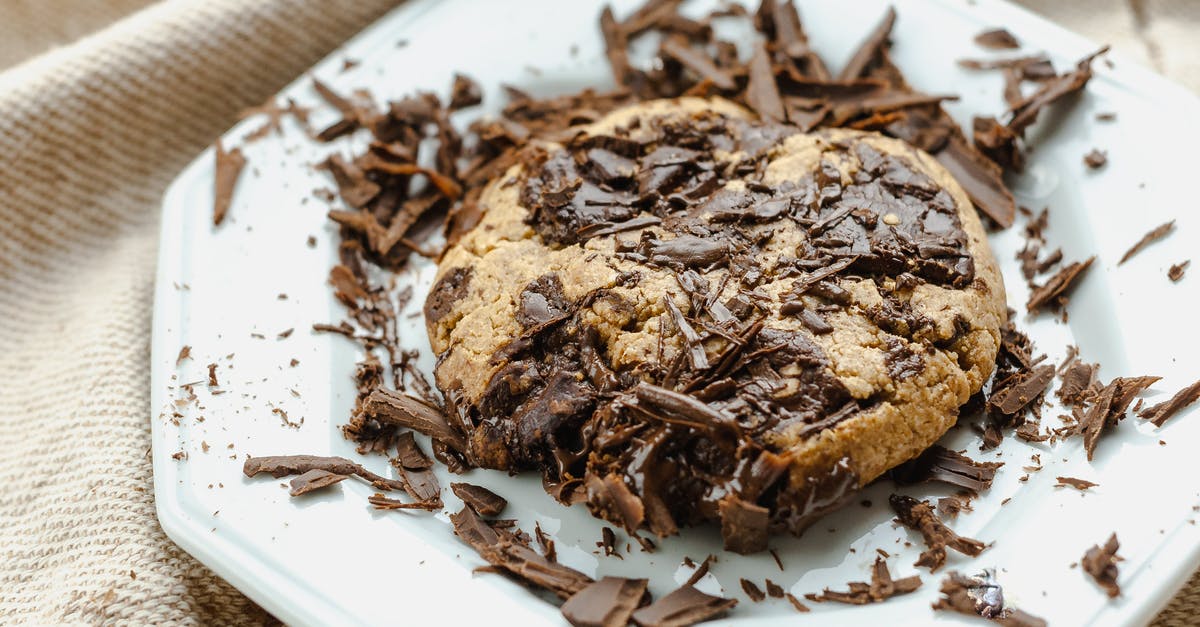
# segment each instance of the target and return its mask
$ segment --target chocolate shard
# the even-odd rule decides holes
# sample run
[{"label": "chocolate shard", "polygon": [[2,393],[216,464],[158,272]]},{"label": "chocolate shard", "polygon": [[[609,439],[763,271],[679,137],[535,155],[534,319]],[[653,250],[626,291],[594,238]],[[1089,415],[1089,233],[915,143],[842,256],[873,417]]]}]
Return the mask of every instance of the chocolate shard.
[{"label": "chocolate shard", "polygon": [[817,602],[834,602],[857,605],[862,605],[881,602],[898,595],[908,594],[918,589],[922,583],[920,577],[915,575],[896,580],[892,578],[886,563],[882,557],[876,557],[872,570],[871,582],[849,582],[847,591],[833,591],[827,588],[819,594],[806,594],[807,599]]},{"label": "chocolate shard", "polygon": [[1141,237],[1119,260],[1117,265],[1121,265],[1145,248],[1170,234],[1174,230],[1175,220],[1171,220],[1154,228]]},{"label": "chocolate shard", "polygon": [[1157,381],[1160,377],[1142,376],[1140,377],[1117,377],[1099,391],[1092,405],[1082,416],[1076,428],[1082,435],[1088,460],[1092,460],[1100,436],[1106,428],[1114,424],[1123,417],[1126,410],[1136,395]]},{"label": "chocolate shard", "polygon": [[1003,462],[978,462],[964,455],[935,444],[913,460],[899,466],[891,471],[892,478],[902,485],[913,484],[925,481],[939,481],[977,492],[990,488],[994,477]]},{"label": "chocolate shard", "polygon": [[744,501],[731,493],[719,502],[719,511],[721,522],[721,532],[726,550],[745,555],[759,552],[767,549],[769,518],[770,512],[768,508]]},{"label": "chocolate shard", "polygon": [[783,103],[768,54],[763,44],[759,42],[755,46],[753,55],[748,66],[749,77],[745,95],[746,102],[762,119],[774,122],[781,122],[787,119]]},{"label": "chocolate shard", "polygon": [[792,0],[764,0],[755,15],[755,25],[771,42],[772,49],[783,55],[790,63],[790,70],[804,76],[822,80],[829,80],[830,74],[823,61],[810,47],[797,10]]},{"label": "chocolate shard", "polygon": [[515,540],[511,534],[501,534],[489,526],[470,508],[465,508],[450,516],[456,534],[474,549],[489,564],[533,586],[547,590],[567,600],[594,582],[590,577],[566,566],[550,561],[529,547]]},{"label": "chocolate shard", "polygon": [[1171,265],[1168,271],[1168,278],[1173,282],[1179,282],[1184,276],[1186,269],[1190,264],[1190,260],[1185,260],[1179,263]]},{"label": "chocolate shard", "polygon": [[1143,409],[1137,414],[1140,418],[1151,422],[1157,427],[1161,427],[1177,413],[1196,402],[1200,397],[1200,380],[1179,391],[1168,400]]},{"label": "chocolate shard", "polygon": [[1013,224],[1016,212],[1015,202],[1011,193],[1004,184],[1000,167],[975,150],[963,139],[956,137],[950,137],[944,148],[934,154],[939,163],[947,169],[962,186],[977,209],[1002,228],[1007,228]]},{"label": "chocolate shard", "polygon": [[340,482],[351,475],[345,474],[340,474],[317,468],[314,468],[291,480],[289,494],[294,497],[302,495]]},{"label": "chocolate shard", "polygon": [[215,160],[214,189],[213,222],[214,226],[219,226],[225,218],[231,205],[232,197],[241,173],[246,164],[246,160],[240,148],[235,148],[229,152],[225,150],[222,143],[219,139],[214,146]]},{"label": "chocolate shard", "polygon": [[619,577],[605,577],[585,587],[570,597],[561,607],[562,616],[574,627],[624,627],[630,623],[630,618],[635,610],[644,604],[648,598],[647,579],[630,579]]},{"label": "chocolate shard", "polygon": [[741,578],[739,583],[743,591],[752,602],[757,603],[765,600],[766,595],[754,582],[744,578]]},{"label": "chocolate shard", "polygon": [[432,462],[419,448],[411,431],[406,431],[401,433],[397,437],[397,442],[396,446],[398,454],[397,461],[401,467],[411,470],[425,470],[432,467]]},{"label": "chocolate shard", "polygon": [[381,421],[408,428],[445,443],[461,454],[467,454],[469,450],[464,436],[449,421],[441,411],[414,397],[384,388],[377,388],[365,400],[362,407],[364,413]]},{"label": "chocolate shard", "polygon": [[1033,288],[1026,304],[1027,311],[1031,313],[1048,306],[1061,304],[1064,298],[1095,260],[1095,255],[1082,262],[1074,262],[1064,267],[1044,284]]},{"label": "chocolate shard", "polygon": [[392,460],[392,464],[404,479],[407,486],[406,491],[411,497],[420,502],[441,503],[441,492],[440,485],[432,470],[432,462],[419,448],[411,432],[404,432],[396,438],[397,457]]},{"label": "chocolate shard", "polygon": [[784,598],[785,594],[785,590],[780,585],[768,578],[764,582],[765,584],[767,595],[773,598]]},{"label": "chocolate shard", "polygon": [[[584,481],[587,492],[587,506],[595,515],[620,525],[631,534],[635,533],[643,523],[646,514],[644,502],[631,491],[620,475],[613,473],[601,478],[594,474],[588,474]],[[676,531],[672,523],[664,528],[654,525],[652,530],[662,536]]]},{"label": "chocolate shard", "polygon": [[838,80],[852,80],[866,76],[873,65],[877,64],[886,51],[889,38],[897,17],[894,7],[889,6],[884,16],[859,47],[838,76]]},{"label": "chocolate shard", "polygon": [[977,540],[960,536],[944,525],[934,512],[933,508],[927,501],[919,501],[909,496],[894,494],[889,499],[890,506],[897,514],[897,522],[921,534],[928,549],[920,555],[915,565],[929,567],[931,572],[935,572],[945,563],[947,547],[959,552],[972,557],[978,556],[986,548],[985,544]]},{"label": "chocolate shard", "polygon": [[451,483],[451,490],[469,507],[482,516],[496,516],[503,512],[507,505],[507,500],[484,487],[462,482]]},{"label": "chocolate shard", "polygon": [[661,46],[662,53],[675,60],[702,79],[711,81],[714,86],[722,90],[732,90],[736,88],[736,84],[728,72],[716,66],[707,55],[690,46],[683,37],[666,37]]},{"label": "chocolate shard", "polygon": [[1086,154],[1083,158],[1084,163],[1089,169],[1096,170],[1104,167],[1107,163],[1107,153],[1098,149],[1093,149]]},{"label": "chocolate shard", "polygon": [[936,610],[950,611],[972,616],[979,616],[1010,627],[1046,627],[1046,621],[1015,608],[1006,606],[1002,588],[996,580],[994,570],[988,569],[976,576],[970,577],[953,571],[941,582],[940,589],[941,596],[932,607]]},{"label": "chocolate shard", "polygon": [[1052,365],[1043,365],[1023,374],[1019,374],[1018,378],[998,391],[994,391],[988,400],[988,406],[1003,415],[1012,416],[1028,406],[1043,395],[1055,376],[1056,368]]},{"label": "chocolate shard", "polygon": [[974,41],[982,47],[995,50],[1012,49],[1017,49],[1021,47],[1020,43],[1010,32],[1003,28],[986,29],[975,36]]},{"label": "chocolate shard", "polygon": [[268,473],[277,478],[292,475],[300,475],[315,469],[341,475],[357,475],[380,489],[396,489],[403,490],[407,488],[404,482],[388,479],[372,472],[352,461],[341,457],[327,457],[307,455],[291,455],[287,456],[267,456],[247,458],[243,466],[243,473],[249,478],[261,473]]},{"label": "chocolate shard", "polygon": [[1121,559],[1117,554],[1119,543],[1115,532],[1110,537],[1103,546],[1094,545],[1087,550],[1080,563],[1084,571],[1091,576],[1110,598],[1114,598],[1120,595],[1120,588],[1118,582],[1118,569],[1117,562]]},{"label": "chocolate shard", "polygon": [[1093,394],[1093,386],[1098,368],[1098,364],[1072,361],[1063,372],[1060,378],[1061,382],[1056,394],[1063,403],[1068,406],[1082,406],[1086,401],[1090,400]]},{"label": "chocolate shard", "polygon": [[1092,487],[1098,486],[1100,484],[1089,481],[1072,477],[1059,476],[1055,487],[1071,487],[1080,491],[1085,491]]},{"label": "chocolate shard", "polygon": [[1020,136],[1035,121],[1041,109],[1067,96],[1083,89],[1092,77],[1091,63],[1096,57],[1108,52],[1108,45],[1078,62],[1075,69],[1047,82],[1037,91],[1013,107],[1007,126]]},{"label": "chocolate shard", "polygon": [[738,600],[712,596],[699,591],[690,585],[684,585],[648,606],[635,611],[632,616],[634,622],[642,627],[684,627],[706,621],[721,615],[736,605]]},{"label": "chocolate shard", "polygon": [[448,110],[453,111],[477,105],[483,102],[483,96],[482,91],[477,82],[465,75],[456,73],[454,76]]},{"label": "chocolate shard", "polygon": [[360,209],[364,207],[379,195],[382,189],[380,185],[368,179],[364,171],[355,163],[346,161],[341,155],[332,154],[321,165],[333,175],[340,197],[350,206],[356,209]]},{"label": "chocolate shard", "polygon": [[412,510],[437,511],[441,509],[443,505],[441,499],[434,500],[409,502],[405,502],[387,497],[381,494],[376,494],[368,497],[368,503],[378,510]]},{"label": "chocolate shard", "polygon": [[740,437],[741,431],[734,419],[689,395],[679,393],[653,384],[642,382],[634,388],[633,393],[637,402],[637,406],[651,411],[653,416],[665,422],[681,424],[704,430],[733,432],[736,437]]}]

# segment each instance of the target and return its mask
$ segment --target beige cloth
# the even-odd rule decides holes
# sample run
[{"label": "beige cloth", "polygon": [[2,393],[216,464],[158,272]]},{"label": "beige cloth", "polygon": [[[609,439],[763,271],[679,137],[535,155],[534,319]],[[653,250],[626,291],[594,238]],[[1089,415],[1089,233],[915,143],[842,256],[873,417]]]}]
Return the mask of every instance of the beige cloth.
[{"label": "beige cloth", "polygon": [[[0,397],[0,623],[156,623],[242,624],[271,622],[268,615],[167,540],[156,521],[151,491],[149,381],[149,341],[159,202],[164,187],[188,161],[234,121],[237,111],[262,101],[393,4],[395,0],[192,0],[158,4],[91,37],[0,74]],[[1200,3],[1192,0],[1090,0],[1069,3],[1023,0],[1097,39],[1113,41],[1126,52],[1198,88],[1200,79],[1193,33],[1200,23]],[[0,66],[77,37],[150,0],[3,0],[0,4]],[[1162,625],[1196,624],[1200,603],[1200,582],[1193,580],[1157,622]]]}]

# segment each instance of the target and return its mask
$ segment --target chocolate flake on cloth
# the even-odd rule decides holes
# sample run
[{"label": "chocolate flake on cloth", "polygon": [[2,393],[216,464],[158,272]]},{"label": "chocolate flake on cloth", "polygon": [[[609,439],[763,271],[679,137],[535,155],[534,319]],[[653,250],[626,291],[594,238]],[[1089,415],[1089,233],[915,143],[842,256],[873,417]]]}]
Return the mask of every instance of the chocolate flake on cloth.
[{"label": "chocolate flake on cloth", "polygon": [[1006,607],[1002,588],[996,580],[993,569],[986,569],[980,575],[969,577],[953,571],[940,583],[941,597],[932,605],[935,610],[958,612],[965,615],[982,617],[1009,627],[1046,627],[1046,621],[1016,608]]},{"label": "chocolate flake on cloth", "polygon": [[1066,266],[1040,286],[1034,286],[1026,303],[1027,311],[1031,313],[1048,306],[1061,306],[1069,292],[1084,273],[1093,263],[1095,255],[1082,262],[1075,262]]},{"label": "chocolate flake on cloth", "polygon": [[1010,32],[1003,28],[990,29],[985,30],[976,35],[974,39],[975,43],[982,47],[993,50],[1014,49],[1020,48],[1021,44]]},{"label": "chocolate flake on cloth", "polygon": [[921,586],[921,578],[916,575],[894,580],[891,575],[886,563],[882,557],[876,557],[872,570],[871,582],[848,582],[848,591],[833,591],[825,587],[821,594],[809,593],[804,597],[815,602],[834,602],[857,605],[862,605],[881,602],[893,597],[913,592]]},{"label": "chocolate flake on cloth", "polygon": [[1094,545],[1086,551],[1080,563],[1084,571],[1090,575],[1105,591],[1110,598],[1114,598],[1120,595],[1120,588],[1117,582],[1118,576],[1118,569],[1117,562],[1121,559],[1117,554],[1120,545],[1114,532],[1103,546]]},{"label": "chocolate flake on cloth", "polygon": [[483,100],[483,95],[480,87],[477,82],[465,75],[457,73],[454,76],[448,108],[449,111],[455,111],[480,104]]},{"label": "chocolate flake on cloth", "polygon": [[757,603],[765,600],[766,594],[753,582],[744,578],[740,578],[740,585],[743,591],[752,602]]},{"label": "chocolate flake on cloth", "polygon": [[1157,427],[1161,427],[1174,415],[1197,401],[1200,397],[1200,380],[1180,390],[1168,400],[1141,410],[1138,414],[1140,418],[1150,421]]},{"label": "chocolate flake on cloth", "polygon": [[1044,365],[1025,372],[1019,372],[999,390],[994,390],[988,399],[988,407],[1003,415],[1010,416],[1015,415],[1043,395],[1055,376],[1056,368],[1052,365]]},{"label": "chocolate flake on cloth", "polygon": [[914,566],[928,566],[931,572],[936,572],[945,562],[947,548],[951,548],[965,555],[972,557],[978,556],[986,548],[985,544],[977,540],[960,536],[943,524],[935,514],[932,506],[927,501],[919,501],[909,496],[894,494],[888,500],[897,515],[896,521],[921,534],[928,549],[922,552]]},{"label": "chocolate flake on cloth", "polygon": [[1187,268],[1190,264],[1190,260],[1185,260],[1179,263],[1171,265],[1168,271],[1168,278],[1173,282],[1178,282],[1183,278]]},{"label": "chocolate flake on cloth", "polygon": [[648,599],[647,586],[648,580],[606,576],[575,593],[561,606],[561,614],[574,627],[626,627],[634,611]]},{"label": "chocolate flake on cloth", "polygon": [[1121,265],[1145,248],[1170,234],[1174,230],[1175,220],[1171,220],[1154,228],[1141,237],[1129,250],[1124,253],[1117,265]]},{"label": "chocolate flake on cloth", "polygon": [[1092,487],[1098,486],[1100,484],[1089,481],[1072,477],[1058,476],[1055,487],[1071,487],[1080,491],[1085,491]]},{"label": "chocolate flake on cloth", "polygon": [[246,160],[240,148],[235,148],[229,152],[225,150],[222,143],[219,139],[214,146],[215,160],[214,189],[213,222],[214,226],[220,226],[227,214],[231,204],[234,191],[241,173],[246,164]]},{"label": "chocolate flake on cloth", "polygon": [[926,481],[939,481],[977,492],[990,488],[994,477],[1003,462],[979,462],[959,453],[935,444],[914,459],[891,470],[891,476],[898,484],[908,485]]},{"label": "chocolate flake on cloth", "polygon": [[507,505],[507,500],[484,487],[462,482],[451,483],[451,490],[469,507],[482,516],[496,516],[503,512]]},{"label": "chocolate flake on cloth", "polygon": [[489,564],[533,586],[550,591],[563,599],[568,599],[594,582],[591,578],[580,572],[547,559],[509,534],[496,531],[467,506],[457,513],[450,516],[456,534],[469,545]]},{"label": "chocolate flake on cloth", "polygon": [[1094,148],[1083,157],[1084,164],[1090,169],[1095,170],[1104,167],[1107,163],[1107,153]]},{"label": "chocolate flake on cloth", "polygon": [[289,494],[293,497],[302,495],[337,483],[345,479],[351,475],[345,474],[340,474],[317,468],[314,468],[291,480]]},{"label": "chocolate flake on cloth", "polygon": [[729,599],[708,595],[689,585],[684,585],[646,607],[636,610],[632,616],[634,623],[642,627],[682,627],[703,622],[722,615],[737,604],[737,599]]},{"label": "chocolate flake on cloth", "polygon": [[1093,459],[1095,449],[1101,434],[1108,426],[1116,424],[1124,415],[1126,410],[1136,395],[1160,379],[1160,377],[1147,376],[1125,378],[1121,377],[1114,378],[1110,383],[1099,390],[1091,406],[1083,414],[1076,428],[1078,433],[1082,434],[1085,449],[1089,462]]},{"label": "chocolate flake on cloth", "polygon": [[305,455],[290,455],[288,456],[268,456],[247,458],[243,466],[243,473],[249,478],[261,473],[268,473],[277,478],[292,475],[298,475],[317,469],[340,475],[357,475],[379,489],[396,490],[405,490],[406,486],[403,482],[385,478],[370,471],[353,461],[340,457],[328,457]]}]

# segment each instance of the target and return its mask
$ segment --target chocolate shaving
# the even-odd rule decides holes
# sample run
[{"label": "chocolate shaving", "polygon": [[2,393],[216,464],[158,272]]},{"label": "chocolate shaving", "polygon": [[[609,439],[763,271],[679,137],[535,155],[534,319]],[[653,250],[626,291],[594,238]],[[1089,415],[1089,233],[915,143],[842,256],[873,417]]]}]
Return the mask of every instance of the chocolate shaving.
[{"label": "chocolate shaving", "polygon": [[1083,414],[1077,427],[1077,431],[1082,434],[1087,458],[1091,462],[1100,436],[1107,427],[1114,424],[1123,417],[1126,410],[1136,395],[1157,381],[1159,377],[1143,376],[1129,378],[1117,377],[1097,392],[1096,397],[1091,407]]},{"label": "chocolate shaving", "polygon": [[1069,95],[1076,93],[1084,88],[1092,76],[1091,64],[1094,59],[1108,51],[1108,45],[1078,62],[1074,71],[1068,72],[1047,82],[1037,91],[1012,108],[1008,127],[1018,134],[1022,134],[1036,119],[1041,109]]},{"label": "chocolate shaving", "polygon": [[876,557],[872,570],[871,582],[849,582],[847,591],[832,591],[826,588],[819,594],[805,594],[806,599],[817,602],[834,602],[858,605],[881,602],[893,597],[911,593],[918,589],[922,583],[920,577],[916,575],[894,580],[891,575],[886,563],[882,557]]},{"label": "chocolate shaving", "polygon": [[215,160],[214,189],[213,222],[214,226],[219,226],[225,218],[231,205],[232,197],[241,173],[246,164],[246,160],[240,148],[235,148],[229,152],[225,150],[222,143],[219,139],[214,146]]},{"label": "chocolate shaving", "polygon": [[465,454],[468,450],[464,436],[452,425],[441,411],[414,397],[383,388],[375,389],[363,402],[363,412],[381,421],[390,423],[414,430],[446,444],[458,452]]},{"label": "chocolate shaving", "polygon": [[1168,400],[1143,409],[1138,414],[1139,418],[1150,421],[1157,427],[1161,427],[1178,412],[1186,408],[1200,399],[1200,380],[1179,391]]},{"label": "chocolate shaving", "polygon": [[719,504],[720,509],[721,529],[725,549],[744,555],[764,551],[767,547],[770,512],[768,508],[744,501],[733,494],[728,494]]},{"label": "chocolate shaving", "polygon": [[1071,487],[1081,491],[1085,491],[1092,487],[1098,486],[1100,484],[1077,478],[1059,476],[1055,487]]},{"label": "chocolate shaving", "polygon": [[178,366],[186,359],[191,359],[191,345],[185,345],[181,347],[176,360],[176,366]]},{"label": "chocolate shaving", "polygon": [[378,510],[406,510],[413,509],[427,511],[437,511],[441,509],[443,505],[440,499],[436,500],[409,502],[405,502],[390,498],[380,494],[375,494],[367,498],[369,504]]},{"label": "chocolate shaving", "polygon": [[340,482],[351,475],[345,474],[340,474],[317,468],[313,468],[290,481],[290,496],[299,496]]},{"label": "chocolate shaving", "polygon": [[1044,307],[1052,305],[1061,306],[1066,296],[1083,274],[1091,265],[1096,258],[1093,256],[1082,262],[1074,262],[1064,267],[1044,284],[1033,288],[1026,305],[1028,312],[1032,313]]},{"label": "chocolate shaving", "polygon": [[624,627],[630,623],[630,618],[634,611],[648,599],[647,579],[630,579],[619,577],[605,577],[586,586],[571,596],[561,607],[562,616],[574,627]]},{"label": "chocolate shaving", "polygon": [[795,596],[789,592],[785,594],[785,597],[797,612],[806,613],[812,611],[808,607]]},{"label": "chocolate shaving", "polygon": [[749,77],[745,97],[747,103],[762,119],[774,122],[783,122],[786,117],[784,106],[769,58],[768,53],[762,43],[755,44],[753,55],[748,66]]},{"label": "chocolate shaving", "polygon": [[694,49],[682,37],[669,37],[663,41],[661,48],[666,55],[674,59],[704,80],[710,81],[717,88],[723,90],[732,90],[737,86],[729,73],[716,66],[710,58]]},{"label": "chocolate shaving", "polygon": [[1093,396],[1093,386],[1098,368],[1098,364],[1072,361],[1066,367],[1060,377],[1061,383],[1056,394],[1066,406],[1081,406]]},{"label": "chocolate shaving", "polygon": [[1002,588],[996,580],[994,571],[988,569],[978,576],[970,577],[952,571],[941,583],[940,590],[941,596],[932,607],[936,610],[957,612],[965,615],[982,617],[1009,627],[1046,627],[1046,621],[1016,608],[1006,607]]},{"label": "chocolate shaving", "polygon": [[450,485],[452,491],[457,496],[469,507],[481,516],[496,516],[503,512],[507,505],[507,500],[484,487],[467,483],[457,482]]},{"label": "chocolate shaving", "polygon": [[935,444],[913,460],[899,466],[891,471],[892,478],[902,485],[913,484],[926,481],[939,481],[977,492],[990,488],[994,477],[999,468],[1003,466],[1003,462],[978,462],[964,455]]},{"label": "chocolate shaving", "polygon": [[773,598],[784,598],[785,594],[785,590],[778,584],[768,578],[764,582],[765,584],[767,595]]},{"label": "chocolate shaving", "polygon": [[1084,571],[1089,574],[1111,599],[1120,595],[1120,588],[1117,582],[1118,576],[1118,569],[1117,562],[1121,559],[1117,554],[1120,545],[1114,532],[1103,546],[1094,545],[1087,550],[1080,563]]},{"label": "chocolate shaving", "polygon": [[552,592],[563,599],[568,599],[593,583],[592,579],[580,572],[547,559],[529,547],[517,541],[509,534],[501,534],[489,526],[469,508],[465,508],[450,516],[456,534],[474,549],[489,564],[525,582]]},{"label": "chocolate shaving", "polygon": [[838,80],[853,80],[866,75],[871,67],[877,63],[886,52],[889,38],[897,17],[895,9],[890,5],[882,19],[861,44],[838,76]]},{"label": "chocolate shaving", "polygon": [[1144,235],[1122,256],[1117,265],[1121,265],[1145,248],[1170,234],[1174,229],[1175,221],[1171,220],[1154,228]]},{"label": "chocolate shaving", "polygon": [[943,524],[937,517],[931,505],[925,501],[920,501],[908,496],[893,494],[889,499],[889,503],[898,515],[896,521],[921,534],[928,549],[922,552],[914,566],[928,566],[931,572],[935,572],[945,563],[947,547],[971,557],[977,556],[986,548],[985,544],[977,540],[960,536]]},{"label": "chocolate shaving", "polygon": [[1018,40],[1008,30],[1001,28],[990,29],[985,30],[976,35],[974,39],[975,43],[982,47],[995,50],[1010,49],[1017,49],[1021,46]]},{"label": "chocolate shaving", "polygon": [[1001,389],[994,392],[988,399],[988,406],[999,413],[1010,416],[1014,415],[1042,396],[1054,378],[1056,369],[1051,365],[1044,365],[1027,372],[1018,374],[1016,378]]},{"label": "chocolate shaving", "polygon": [[632,616],[634,622],[642,627],[683,627],[706,621],[721,615],[738,604],[736,599],[727,599],[706,594],[686,584],[649,605],[634,612]]},{"label": "chocolate shaving", "polygon": [[765,600],[766,594],[753,582],[747,579],[743,578],[740,581],[740,585],[743,591],[752,602],[757,603]]},{"label": "chocolate shaving", "polygon": [[406,489],[406,485],[402,482],[385,478],[370,471],[353,461],[340,457],[326,457],[306,455],[250,457],[244,462],[243,473],[249,478],[261,473],[268,473],[277,478],[292,475],[300,475],[314,469],[340,475],[357,475],[379,489],[402,490]]}]

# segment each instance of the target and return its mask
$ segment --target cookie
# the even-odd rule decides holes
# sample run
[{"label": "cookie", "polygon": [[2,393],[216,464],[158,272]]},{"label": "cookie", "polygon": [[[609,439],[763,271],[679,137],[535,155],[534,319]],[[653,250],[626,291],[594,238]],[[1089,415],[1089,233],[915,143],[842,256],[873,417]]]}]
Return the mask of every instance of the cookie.
[{"label": "cookie", "polygon": [[564,503],[585,502],[593,513],[625,528],[669,535],[686,525],[720,520],[727,548],[741,552],[762,550],[769,532],[799,532],[885,471],[921,453],[953,425],[961,407],[992,373],[1006,312],[1004,288],[980,223],[964,191],[932,157],[902,142],[872,133],[832,129],[806,134],[791,126],[762,122],[732,102],[685,98],[648,102],[614,112],[558,143],[533,142],[509,170],[488,185],[479,200],[480,222],[444,254],[425,308],[428,334],[438,357],[435,381],[470,440],[471,461],[488,468],[541,470],[548,491]]}]

